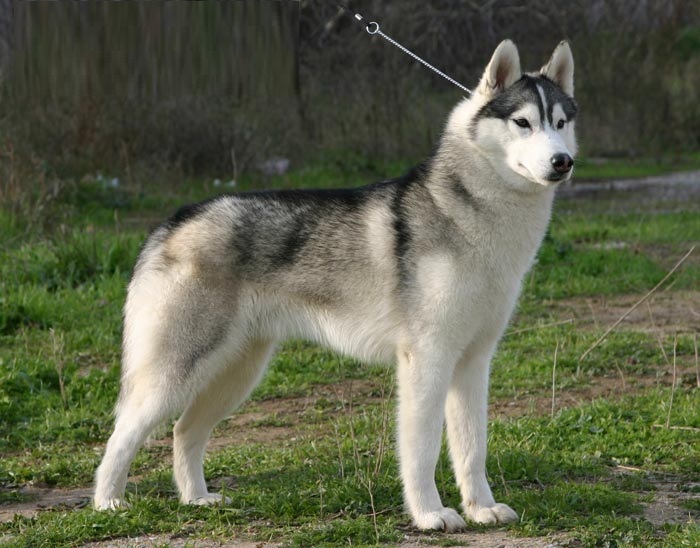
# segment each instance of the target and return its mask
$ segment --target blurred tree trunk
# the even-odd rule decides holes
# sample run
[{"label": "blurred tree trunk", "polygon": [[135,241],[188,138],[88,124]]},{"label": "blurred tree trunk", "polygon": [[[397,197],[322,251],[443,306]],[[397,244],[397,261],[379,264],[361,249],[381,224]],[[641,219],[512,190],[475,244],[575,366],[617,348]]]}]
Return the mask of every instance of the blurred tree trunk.
[{"label": "blurred tree trunk", "polygon": [[0,0],[0,81],[7,77],[12,56],[13,44],[13,0]]},{"label": "blurred tree trunk", "polygon": [[[40,152],[49,164],[65,166],[66,171],[105,170],[128,162],[168,166],[190,173],[206,171],[219,174],[232,169],[239,174],[265,159],[272,152],[291,156],[299,139],[287,136],[297,132],[298,119],[294,115],[294,101],[299,102],[300,84],[296,59],[299,21],[297,2],[247,0],[241,2],[18,2],[12,12],[0,9],[8,36],[13,42],[12,92],[17,104],[0,104],[0,127],[5,111],[16,116],[12,119],[15,141]],[[0,8],[13,6],[13,0],[0,0]]]}]

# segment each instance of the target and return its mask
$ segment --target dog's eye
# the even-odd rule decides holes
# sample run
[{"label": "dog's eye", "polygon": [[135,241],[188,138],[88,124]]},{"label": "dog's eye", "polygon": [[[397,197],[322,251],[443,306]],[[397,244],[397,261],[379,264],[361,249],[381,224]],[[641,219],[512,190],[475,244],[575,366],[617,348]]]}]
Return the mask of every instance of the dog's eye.
[{"label": "dog's eye", "polygon": [[513,119],[514,123],[520,127],[523,128],[531,128],[530,124],[527,119],[521,118],[517,119]]},{"label": "dog's eye", "polygon": [[565,120],[561,119],[557,124],[557,129],[561,129],[563,128],[565,124]]}]

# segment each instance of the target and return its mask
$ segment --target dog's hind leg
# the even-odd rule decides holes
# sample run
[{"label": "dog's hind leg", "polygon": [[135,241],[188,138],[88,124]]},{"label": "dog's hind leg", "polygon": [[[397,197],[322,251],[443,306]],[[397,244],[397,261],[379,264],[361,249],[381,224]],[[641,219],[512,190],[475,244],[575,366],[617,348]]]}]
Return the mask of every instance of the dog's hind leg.
[{"label": "dog's hind leg", "polygon": [[203,462],[206,444],[215,425],[245,400],[262,376],[273,350],[273,344],[267,341],[256,341],[248,344],[243,351],[239,351],[232,362],[208,383],[194,398],[176,423],[174,429],[174,474],[182,502],[201,505],[213,504],[221,500],[221,495],[208,492],[203,471]]},{"label": "dog's hind leg", "polygon": [[98,510],[113,509],[126,505],[123,499],[130,465],[137,452],[154,428],[170,416],[179,402],[175,396],[165,392],[163,383],[153,375],[142,375],[138,384],[127,388],[130,383],[123,384],[114,431],[107,444],[105,454],[96,474],[94,505]]},{"label": "dog's hind leg", "polygon": [[212,375],[198,366],[199,362],[211,359],[225,337],[225,313],[208,314],[208,309],[214,297],[197,290],[197,286],[183,278],[176,287],[160,275],[146,276],[137,274],[132,282],[125,308],[124,341],[122,383],[114,431],[108,442],[103,460],[96,473],[94,504],[97,509],[109,509],[122,505],[129,467],[138,450],[156,426],[181,412]]}]

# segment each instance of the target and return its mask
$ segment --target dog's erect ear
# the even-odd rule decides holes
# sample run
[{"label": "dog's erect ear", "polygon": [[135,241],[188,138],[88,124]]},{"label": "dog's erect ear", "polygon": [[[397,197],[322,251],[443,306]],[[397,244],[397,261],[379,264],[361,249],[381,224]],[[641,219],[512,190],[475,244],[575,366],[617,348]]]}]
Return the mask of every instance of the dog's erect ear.
[{"label": "dog's erect ear", "polygon": [[564,92],[573,97],[574,93],[574,62],[571,50],[568,42],[562,40],[555,49],[548,63],[541,68],[540,73],[548,78],[561,87]]},{"label": "dog's erect ear", "polygon": [[520,65],[519,55],[515,44],[509,40],[504,40],[497,47],[482,77],[477,90],[480,93],[486,95],[493,95],[504,90],[520,79],[522,75]]}]

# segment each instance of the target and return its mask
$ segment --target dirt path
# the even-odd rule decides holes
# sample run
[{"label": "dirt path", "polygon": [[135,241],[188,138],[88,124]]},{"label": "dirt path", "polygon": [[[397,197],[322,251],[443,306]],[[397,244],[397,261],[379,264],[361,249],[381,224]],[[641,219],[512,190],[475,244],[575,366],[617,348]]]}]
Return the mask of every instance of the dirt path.
[{"label": "dirt path", "polygon": [[690,171],[640,178],[611,180],[592,182],[575,180],[571,183],[561,186],[557,191],[558,198],[567,200],[574,199],[589,199],[608,198],[614,196],[622,196],[632,202],[675,201],[680,201],[691,207],[694,202],[697,209],[700,198],[700,171]]},{"label": "dirt path", "polygon": [[[485,532],[473,532],[449,535],[449,546],[477,548],[553,548],[569,546],[564,537],[560,535],[553,537],[530,537],[526,538],[514,537],[503,531],[489,531]],[[122,539],[86,544],[85,548],[159,548],[165,545],[175,548],[193,547],[203,548],[278,548],[280,544],[260,542],[239,542],[233,541],[222,543],[204,539],[190,540],[162,535],[144,536],[132,539]],[[442,537],[434,535],[410,533],[397,546],[401,548],[425,548],[431,546],[440,546]]]}]

